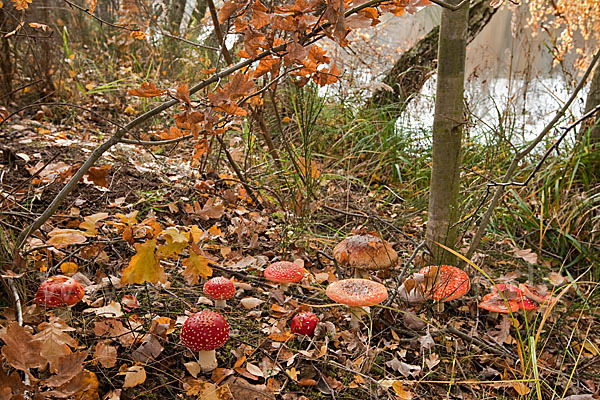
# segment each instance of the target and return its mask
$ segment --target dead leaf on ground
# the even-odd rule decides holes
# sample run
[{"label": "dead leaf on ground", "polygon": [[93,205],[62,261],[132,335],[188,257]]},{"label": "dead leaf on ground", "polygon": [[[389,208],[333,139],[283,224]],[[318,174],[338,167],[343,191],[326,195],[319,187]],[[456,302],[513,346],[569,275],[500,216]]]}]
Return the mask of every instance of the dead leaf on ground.
[{"label": "dead leaf on ground", "polygon": [[166,276],[163,268],[156,257],[155,252],[157,241],[156,239],[152,239],[140,244],[135,245],[137,252],[131,259],[128,266],[122,271],[121,282],[123,284],[132,284],[134,283],[141,284],[145,282],[155,283],[162,282],[166,282]]},{"label": "dead leaf on ground", "polygon": [[27,371],[31,368],[39,368],[44,366],[47,362],[41,355],[41,351],[42,343],[35,340],[33,336],[22,327],[15,321],[7,327],[0,337],[6,344],[1,351],[7,363],[16,369],[23,371]]},{"label": "dead leaf on ground", "polygon": [[123,388],[127,388],[134,387],[145,382],[146,378],[146,372],[143,366],[135,366],[135,365],[128,368],[125,377]]},{"label": "dead leaf on ground", "polygon": [[111,368],[116,365],[117,359],[117,350],[115,346],[111,346],[109,341],[103,341],[97,343],[95,347],[94,356],[94,361],[99,363],[105,368]]}]

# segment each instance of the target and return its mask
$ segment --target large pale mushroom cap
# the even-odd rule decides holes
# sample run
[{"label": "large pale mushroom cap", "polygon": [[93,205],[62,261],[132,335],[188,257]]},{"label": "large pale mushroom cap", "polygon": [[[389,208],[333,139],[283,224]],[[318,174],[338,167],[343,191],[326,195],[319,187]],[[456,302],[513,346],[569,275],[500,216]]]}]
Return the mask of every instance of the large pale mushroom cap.
[{"label": "large pale mushroom cap", "polygon": [[326,290],[326,295],[331,299],[338,303],[347,305],[353,307],[360,307],[376,305],[382,302],[386,299],[388,294],[385,286],[377,282],[366,279],[349,279],[341,280],[331,283]]},{"label": "large pale mushroom cap", "polygon": [[353,235],[344,239],[333,248],[333,256],[339,264],[362,270],[382,270],[387,269],[396,264],[398,259],[398,255],[391,245],[377,236],[372,234],[366,234],[362,235]]}]

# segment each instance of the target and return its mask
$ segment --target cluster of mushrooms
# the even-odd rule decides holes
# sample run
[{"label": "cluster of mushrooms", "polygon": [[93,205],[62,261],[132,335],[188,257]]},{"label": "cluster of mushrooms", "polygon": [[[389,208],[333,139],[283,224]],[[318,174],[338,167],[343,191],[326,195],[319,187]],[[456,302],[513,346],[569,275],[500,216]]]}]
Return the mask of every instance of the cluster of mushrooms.
[{"label": "cluster of mushrooms", "polygon": [[[397,263],[398,256],[391,245],[374,233],[350,235],[335,246],[333,253],[338,264],[354,269],[355,278],[340,280],[330,283],[326,289],[326,295],[335,302],[350,307],[350,326],[354,329],[359,328],[361,316],[365,313],[364,307],[374,306],[386,300],[388,293],[385,286],[368,278],[368,271],[389,269]],[[206,309],[190,316],[184,323],[180,335],[181,343],[194,352],[198,352],[198,362],[203,372],[213,371],[218,366],[215,350],[225,344],[229,337],[229,326],[226,319],[218,312]],[[466,294],[471,289],[468,274],[456,267],[444,265],[425,267],[418,272],[427,277],[419,288],[427,297],[435,300],[438,308],[443,302],[452,301]],[[478,307],[497,313],[510,313],[522,310],[536,310],[539,303],[552,300],[549,296],[543,296],[523,284],[517,286],[500,284],[494,287],[493,292],[484,297]],[[84,292],[82,285],[72,278],[61,275],[49,278],[40,285],[35,300],[37,304],[46,307],[72,306],[83,298]],[[288,289],[291,284],[300,282],[305,276],[305,269],[294,263],[286,261],[271,263],[264,271],[263,276],[268,280],[278,284],[282,290]],[[215,309],[221,309],[226,306],[226,301],[234,296],[236,290],[232,281],[224,277],[213,277],[205,283],[203,288],[206,295],[215,302]],[[312,336],[319,319],[313,312],[303,312],[294,316],[291,322],[291,333]]]}]

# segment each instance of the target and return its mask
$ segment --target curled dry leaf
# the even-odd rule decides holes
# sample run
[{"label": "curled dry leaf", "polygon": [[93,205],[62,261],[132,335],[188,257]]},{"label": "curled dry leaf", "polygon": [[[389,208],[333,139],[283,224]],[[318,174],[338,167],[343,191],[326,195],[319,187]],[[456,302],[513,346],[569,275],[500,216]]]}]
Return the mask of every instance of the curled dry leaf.
[{"label": "curled dry leaf", "polygon": [[244,308],[249,309],[251,309],[256,307],[264,303],[264,301],[257,298],[252,297],[248,297],[241,300],[240,299],[240,303]]},{"label": "curled dry leaf", "polygon": [[145,382],[146,378],[146,372],[143,366],[135,365],[128,368],[126,373],[124,382],[123,387],[124,388],[134,387]]},{"label": "curled dry leaf", "polygon": [[68,229],[59,229],[57,228],[48,233],[49,238],[46,242],[47,245],[50,245],[57,249],[61,249],[73,244],[80,244],[85,243],[87,239],[82,232],[78,230]]}]

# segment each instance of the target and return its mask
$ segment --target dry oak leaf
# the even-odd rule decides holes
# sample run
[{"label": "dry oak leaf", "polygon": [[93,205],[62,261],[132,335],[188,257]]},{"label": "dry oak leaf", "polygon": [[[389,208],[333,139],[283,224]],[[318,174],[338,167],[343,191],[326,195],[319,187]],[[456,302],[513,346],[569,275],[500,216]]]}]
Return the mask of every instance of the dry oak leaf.
[{"label": "dry oak leaf", "polygon": [[107,179],[107,176],[111,166],[109,164],[99,167],[90,167],[88,171],[83,177],[85,183],[93,183],[94,185],[106,188],[109,186]]},{"label": "dry oak leaf", "polygon": [[400,400],[410,400],[413,398],[413,394],[407,389],[402,385],[401,381],[396,380],[392,383],[392,387],[394,391],[397,395]]},{"label": "dry oak leaf", "polygon": [[166,282],[166,276],[164,271],[155,255],[155,251],[157,240],[152,238],[144,243],[135,245],[137,252],[137,254],[133,256],[128,265],[122,272],[121,281],[122,284],[140,284],[146,282],[154,283],[161,282]]},{"label": "dry oak leaf", "polygon": [[57,372],[59,369],[59,359],[72,353],[71,348],[75,348],[77,344],[76,340],[70,336],[68,332],[76,331],[75,329],[69,326],[60,318],[53,316],[49,322],[43,322],[38,325],[38,333],[34,336],[35,340],[41,343],[41,355],[50,363],[50,372]]},{"label": "dry oak leaf", "polygon": [[153,82],[143,82],[139,89],[129,89],[128,94],[133,96],[142,97],[155,97],[164,95],[168,91],[164,90],[158,89]]},{"label": "dry oak leaf", "polygon": [[206,279],[212,275],[212,268],[208,264],[208,260],[205,256],[196,254],[194,251],[190,251],[190,256],[182,261],[183,265],[187,267],[183,272],[184,279],[188,285],[192,285],[199,282],[199,277]]},{"label": "dry oak leaf", "polygon": [[28,8],[28,3],[31,4],[32,2],[32,0],[12,0],[14,4],[15,9],[20,11]]},{"label": "dry oak leaf", "polygon": [[99,363],[105,368],[111,368],[116,365],[117,359],[117,351],[116,347],[109,345],[109,341],[103,341],[97,343],[94,349],[94,362]]},{"label": "dry oak leaf", "polygon": [[177,228],[173,227],[169,227],[164,231],[162,233],[166,243],[158,247],[157,254],[159,258],[177,257],[181,252],[188,244],[190,234],[187,232],[181,233]]},{"label": "dry oak leaf", "polygon": [[15,321],[6,328],[2,333],[0,337],[6,344],[1,351],[7,363],[18,370],[27,371],[31,368],[39,368],[44,366],[47,362],[41,355],[41,350],[42,344],[34,339],[35,338]]},{"label": "dry oak leaf", "polygon": [[212,219],[219,219],[224,215],[225,209],[223,203],[214,204],[215,199],[210,197],[204,205],[202,209],[197,213],[201,218],[205,220]]},{"label": "dry oak leaf", "polygon": [[104,306],[95,308],[88,308],[83,311],[84,314],[89,314],[93,313],[101,317],[114,318],[118,318],[124,315],[122,311],[121,305],[113,300],[108,304]]},{"label": "dry oak leaf", "polygon": [[143,366],[135,366],[135,365],[128,368],[125,377],[123,388],[127,388],[136,386],[145,382],[146,378],[146,372]]},{"label": "dry oak leaf", "polygon": [[47,234],[51,237],[46,242],[47,245],[50,245],[57,249],[61,249],[73,244],[80,244],[85,243],[87,239],[82,232],[78,230],[68,229],[62,229],[56,228]]},{"label": "dry oak leaf", "polygon": [[43,393],[48,398],[65,398],[80,400],[96,400],[99,398],[98,391],[99,382],[96,376],[92,371],[84,370],[69,381],[55,390]]},{"label": "dry oak leaf", "polygon": [[219,14],[219,23],[222,24],[237,10],[238,6],[238,4],[234,1],[226,1],[221,8]]},{"label": "dry oak leaf", "polygon": [[86,351],[72,353],[60,358],[58,361],[58,365],[57,374],[50,377],[43,383],[47,386],[56,387],[63,385],[71,380],[83,371],[83,363],[88,354]]}]

